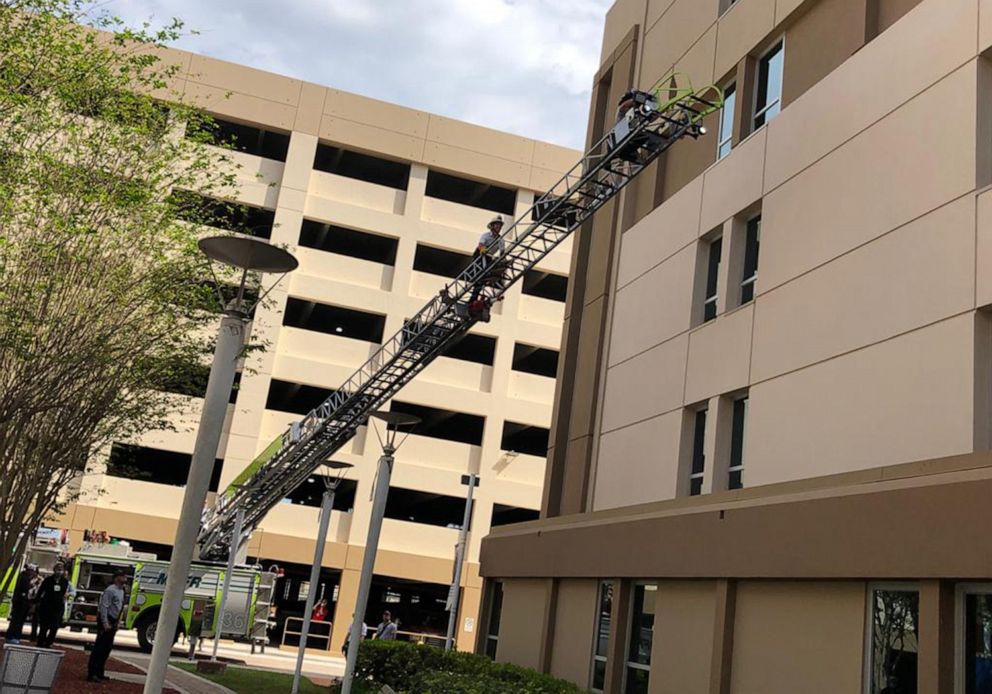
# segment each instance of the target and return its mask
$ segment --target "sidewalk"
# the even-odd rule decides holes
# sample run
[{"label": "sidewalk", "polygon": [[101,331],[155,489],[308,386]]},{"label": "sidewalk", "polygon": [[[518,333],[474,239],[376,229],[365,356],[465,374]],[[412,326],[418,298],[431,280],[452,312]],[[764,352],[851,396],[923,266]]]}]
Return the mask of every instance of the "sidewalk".
[{"label": "sidewalk", "polygon": [[[235,694],[232,690],[174,667],[170,666],[167,671],[165,687],[177,690],[180,694]],[[118,660],[146,672],[147,658],[136,658],[130,655],[117,654],[113,656]],[[108,672],[110,678],[144,685],[146,675],[114,672]]]}]

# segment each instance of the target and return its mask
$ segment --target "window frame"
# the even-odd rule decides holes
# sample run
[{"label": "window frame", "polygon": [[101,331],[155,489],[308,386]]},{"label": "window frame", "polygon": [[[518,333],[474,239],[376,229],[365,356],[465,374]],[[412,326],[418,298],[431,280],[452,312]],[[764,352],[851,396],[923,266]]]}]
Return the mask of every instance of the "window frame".
[{"label": "window frame", "polygon": [[[718,233],[712,239],[704,240],[706,244],[705,275],[705,281],[703,292],[702,319],[701,323],[704,324],[716,319],[719,314],[720,268],[723,261],[723,233]],[[712,260],[715,246],[718,250],[718,258],[714,264]],[[713,274],[713,294],[708,293],[711,282],[711,270]],[[708,309],[712,303],[712,315],[708,315]]]},{"label": "window frame", "polygon": [[874,623],[875,591],[904,592],[915,592],[919,601],[921,590],[920,582],[914,581],[869,581],[867,585],[867,596],[865,608],[865,624],[863,654],[863,680],[862,694],[872,694],[872,683],[871,679],[874,653]]},{"label": "window frame", "polygon": [[[706,461],[705,444],[708,421],[708,408],[707,403],[691,410],[692,414],[692,448],[690,454],[690,460],[688,472],[688,491],[687,496],[701,496],[703,492],[703,485],[705,481],[705,465]],[[697,454],[697,442],[699,444],[698,457],[702,460],[699,472],[694,471]],[[693,482],[699,479],[699,492],[693,493]],[[703,420],[701,438],[698,431],[700,416]]]},{"label": "window frame", "polygon": [[[498,648],[499,637],[499,633],[502,622],[502,612],[504,593],[504,588],[503,581],[497,579],[491,581],[490,595],[488,600],[485,630],[483,641],[483,655],[490,658],[495,661]],[[499,592],[499,610],[495,612],[499,613],[499,624],[494,635],[491,628],[497,588]],[[489,655],[490,641],[493,649],[492,655]]]},{"label": "window frame", "polygon": [[[751,217],[746,221],[744,229],[744,254],[742,260],[742,278],[740,284],[739,306],[743,306],[754,301],[756,294],[756,283],[758,276],[760,249],[762,216],[760,213]],[[750,275],[746,275],[750,235],[754,224],[755,234],[754,269]],[[749,287],[751,294],[749,298],[744,298]]]},{"label": "window frame", "polygon": [[[751,124],[751,132],[755,132],[766,125],[781,112],[782,104],[782,91],[784,87],[784,70],[785,36],[783,35],[773,42],[769,48],[758,57],[754,75]],[[761,76],[762,66],[775,52],[780,52],[782,56],[782,81],[780,85],[778,98],[774,101],[766,103],[759,109],[758,105],[761,83]],[[767,117],[768,110],[777,105],[779,110],[770,118]],[[757,123],[760,118],[764,122]],[[765,98],[767,99],[767,92]]]},{"label": "window frame", "polygon": [[963,582],[955,585],[954,624],[954,662],[953,673],[954,683],[953,690],[954,694],[965,694],[965,680],[966,676],[965,665],[966,656],[965,643],[966,599],[968,595],[992,595],[992,582]]},{"label": "window frame", "polygon": [[[745,459],[744,454],[746,446],[747,423],[749,404],[749,393],[733,398],[731,405],[731,422],[729,456],[727,471],[727,490],[734,490],[743,488],[743,475]],[[734,458],[734,451],[735,417],[737,404],[744,402],[741,430],[741,441],[740,460],[735,463]],[[734,473],[740,473],[740,484],[736,486],[731,485],[731,479]]]},{"label": "window frame", "polygon": [[[616,582],[611,579],[601,579],[598,585],[592,647],[592,657],[590,662],[589,683],[589,690],[597,694],[603,694],[604,689],[598,689],[594,687],[596,663],[601,661],[604,665],[604,669],[608,669],[609,655],[609,636],[607,636],[607,643],[606,654],[601,656],[597,652],[602,619],[602,606],[604,589],[608,586],[614,591],[614,598],[616,593]],[[611,599],[611,611],[609,619],[613,621],[613,604]],[[605,673],[604,675],[604,688],[605,686]]]},{"label": "window frame", "polygon": [[[738,93],[736,80],[732,80],[723,88],[724,94],[724,107],[721,109],[719,127],[717,134],[717,161],[721,160],[730,154],[734,148],[733,137],[734,139],[734,123]],[[722,138],[724,129],[729,123],[729,132],[725,138]],[[728,111],[728,101],[732,96],[732,102]],[[722,153],[725,144],[727,147],[726,152]]]},{"label": "window frame", "polygon": [[[634,613],[636,589],[640,586],[653,586],[655,591],[655,609],[657,605],[659,582],[656,580],[642,579],[631,582],[629,606],[627,612],[625,645],[623,653],[624,664],[620,691],[626,692],[629,684],[628,679],[629,668],[646,672],[650,680],[651,663],[646,665],[629,661],[630,648],[633,635],[634,623]],[[652,637],[652,650],[654,641]]]}]

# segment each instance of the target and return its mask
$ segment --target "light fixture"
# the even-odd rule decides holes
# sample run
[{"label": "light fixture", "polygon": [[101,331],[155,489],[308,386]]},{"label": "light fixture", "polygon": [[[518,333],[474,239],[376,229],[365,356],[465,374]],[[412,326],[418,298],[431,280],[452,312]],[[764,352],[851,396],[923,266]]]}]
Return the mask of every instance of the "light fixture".
[{"label": "light fixture", "polygon": [[340,326],[336,326],[335,328],[335,332],[339,334],[344,332],[344,329]]}]

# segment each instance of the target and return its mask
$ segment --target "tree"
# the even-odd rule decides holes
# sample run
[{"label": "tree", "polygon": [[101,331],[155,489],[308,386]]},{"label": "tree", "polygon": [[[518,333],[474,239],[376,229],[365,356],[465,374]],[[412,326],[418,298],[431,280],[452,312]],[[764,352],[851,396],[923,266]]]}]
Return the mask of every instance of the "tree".
[{"label": "tree", "polygon": [[163,30],[131,29],[82,0],[0,0],[0,578],[12,567],[42,521],[55,516],[79,496],[79,477],[88,471],[95,454],[117,441],[167,426],[177,400],[155,389],[156,384],[182,382],[185,370],[203,360],[215,315],[204,309],[217,301],[196,243],[206,207],[177,192],[195,190],[220,199],[233,195],[234,175],[231,161],[222,150],[203,146],[210,138],[209,119],[184,101],[171,86],[178,69],[164,60],[160,46],[178,36],[182,26],[177,20]]}]

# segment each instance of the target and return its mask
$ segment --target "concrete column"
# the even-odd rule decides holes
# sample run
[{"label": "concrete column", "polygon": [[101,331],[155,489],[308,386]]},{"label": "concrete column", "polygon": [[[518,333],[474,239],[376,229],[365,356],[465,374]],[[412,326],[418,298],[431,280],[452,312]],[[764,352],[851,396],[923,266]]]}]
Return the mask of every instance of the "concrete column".
[{"label": "concrete column", "polygon": [[918,690],[920,694],[954,694],[954,643],[955,639],[954,626],[955,600],[953,583],[949,581],[927,580],[920,583],[919,613]]},{"label": "concrete column", "polygon": [[[456,632],[456,650],[474,652],[477,635],[482,627],[480,610],[482,598],[482,586],[473,586],[468,584],[468,575],[463,584],[459,613],[458,624]],[[466,631],[466,619],[472,619],[472,631]]]},{"label": "concrete column", "polygon": [[713,639],[712,658],[710,672],[710,685],[709,694],[729,694],[731,682],[736,602],[736,580],[721,579],[716,582],[716,592]]}]

